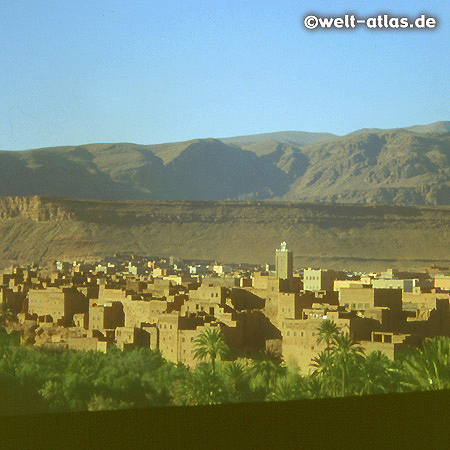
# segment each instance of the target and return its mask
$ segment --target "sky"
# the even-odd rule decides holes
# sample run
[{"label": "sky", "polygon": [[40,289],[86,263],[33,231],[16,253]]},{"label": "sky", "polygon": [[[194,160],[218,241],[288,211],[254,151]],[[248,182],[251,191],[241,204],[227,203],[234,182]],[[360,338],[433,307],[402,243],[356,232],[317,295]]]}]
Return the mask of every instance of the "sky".
[{"label": "sky", "polygon": [[[13,150],[104,142],[127,142],[150,144],[211,137],[222,137],[288,130],[335,133],[341,135],[362,128],[391,128],[450,120],[450,8],[447,0],[346,1],[220,0],[81,0],[66,2],[59,0],[3,0],[0,12],[0,150]],[[351,30],[307,30],[302,21],[311,13],[322,16],[339,16],[352,13],[363,18],[385,13],[394,16],[415,18],[423,13],[436,18],[438,25],[434,30],[372,30],[362,27]]]}]

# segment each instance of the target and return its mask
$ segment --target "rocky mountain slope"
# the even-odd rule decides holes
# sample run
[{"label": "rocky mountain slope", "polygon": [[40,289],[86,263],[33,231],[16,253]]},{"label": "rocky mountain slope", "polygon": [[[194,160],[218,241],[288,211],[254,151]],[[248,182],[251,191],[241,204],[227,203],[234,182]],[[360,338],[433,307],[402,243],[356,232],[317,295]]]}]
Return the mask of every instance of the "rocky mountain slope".
[{"label": "rocky mountain slope", "polygon": [[408,205],[450,205],[450,133],[434,133],[420,134],[401,130],[388,132],[368,133],[343,138],[330,142],[302,148],[302,152],[308,160],[308,167],[303,176],[297,177],[282,199],[301,201],[318,201]]},{"label": "rocky mountain slope", "polygon": [[450,205],[450,130],[450,122],[441,122],[427,126],[390,130],[361,130],[355,134],[339,137],[324,133],[284,132],[225,139],[199,139],[191,141],[148,146],[127,143],[111,144],[95,144],[0,153],[0,196],[20,196],[41,195],[114,200],[282,200],[308,202],[333,202],[410,205]]},{"label": "rocky mountain slope", "polygon": [[413,207],[295,203],[283,202],[246,202],[142,201],[136,202],[85,200],[41,197],[9,197],[0,199],[0,267],[14,262],[49,261],[56,259],[95,259],[116,253],[133,253],[141,255],[216,260],[224,262],[274,263],[274,251],[284,239],[295,252],[294,264],[298,267],[316,266],[360,270],[375,270],[395,266],[401,268],[416,268],[432,263],[450,264],[450,207]]}]

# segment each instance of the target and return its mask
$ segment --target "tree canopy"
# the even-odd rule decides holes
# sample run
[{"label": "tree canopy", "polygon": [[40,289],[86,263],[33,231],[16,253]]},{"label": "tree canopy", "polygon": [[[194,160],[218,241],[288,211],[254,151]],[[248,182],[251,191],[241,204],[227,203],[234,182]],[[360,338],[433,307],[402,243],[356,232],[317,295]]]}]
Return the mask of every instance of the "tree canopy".
[{"label": "tree canopy", "polygon": [[434,390],[450,388],[450,338],[442,337],[426,340],[421,347],[410,351],[399,361],[392,361],[379,351],[365,355],[361,347],[349,334],[337,333],[330,338],[329,345],[311,361],[311,374],[302,376],[294,366],[286,366],[280,355],[265,351],[248,358],[223,360],[229,357],[228,347],[219,328],[210,327],[197,337],[196,352],[199,362],[194,369],[165,360],[157,349],[139,348],[127,351],[112,349],[105,354],[100,352],[53,351],[24,346],[12,335],[0,332],[0,415],[13,414],[113,409],[171,405],[190,405],[271,400],[276,401],[337,396],[376,394],[417,390]]}]

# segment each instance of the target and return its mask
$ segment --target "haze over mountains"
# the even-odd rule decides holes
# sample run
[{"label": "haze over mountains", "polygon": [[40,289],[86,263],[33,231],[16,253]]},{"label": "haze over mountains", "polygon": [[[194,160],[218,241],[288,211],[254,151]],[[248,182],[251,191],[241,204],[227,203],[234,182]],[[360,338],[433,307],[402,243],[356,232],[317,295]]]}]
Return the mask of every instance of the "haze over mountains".
[{"label": "haze over mountains", "polygon": [[309,202],[390,204],[401,205],[450,205],[450,122],[438,122],[430,125],[388,130],[369,129],[359,130],[342,137],[326,133],[282,132],[220,139],[198,139],[190,141],[155,145],[140,145],[127,143],[82,145],[21,151],[0,151],[0,196],[21,196],[38,195],[117,200],[275,200]]}]

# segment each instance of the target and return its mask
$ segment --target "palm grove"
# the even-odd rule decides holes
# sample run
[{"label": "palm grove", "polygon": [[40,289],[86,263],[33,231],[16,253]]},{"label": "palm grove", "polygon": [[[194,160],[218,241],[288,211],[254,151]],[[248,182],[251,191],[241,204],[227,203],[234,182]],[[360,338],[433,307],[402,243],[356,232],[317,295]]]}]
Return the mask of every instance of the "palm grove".
[{"label": "palm grove", "polygon": [[425,390],[450,388],[450,338],[439,337],[425,341],[422,347],[406,353],[397,361],[392,361],[379,351],[365,355],[361,347],[347,334],[343,334],[333,322],[324,319],[318,331],[318,342],[327,345],[311,362],[311,375],[302,376],[296,366],[284,361],[277,355],[268,351],[245,357],[236,355],[229,349],[219,328],[206,329],[195,341],[195,356],[198,361],[196,368],[191,370],[180,363],[176,364],[163,359],[158,350],[139,348],[129,351],[111,350],[106,353],[45,350],[21,345],[19,336],[2,332],[0,346],[0,413],[5,414],[97,410],[173,405],[217,404],[231,402],[275,401]]}]

